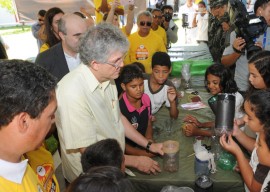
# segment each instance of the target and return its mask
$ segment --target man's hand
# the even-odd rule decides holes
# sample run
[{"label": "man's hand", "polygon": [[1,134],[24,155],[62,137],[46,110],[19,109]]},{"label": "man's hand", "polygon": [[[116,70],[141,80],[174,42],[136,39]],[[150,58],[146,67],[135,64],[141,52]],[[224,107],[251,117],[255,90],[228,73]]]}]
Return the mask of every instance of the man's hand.
[{"label": "man's hand", "polygon": [[239,51],[243,51],[242,50],[245,46],[246,44],[244,39],[240,37],[238,37],[234,40],[233,44],[233,48]]},{"label": "man's hand", "polygon": [[[162,24],[166,32],[168,30],[169,27],[169,24],[170,22],[165,21],[165,19],[163,19],[163,21]],[[164,18],[164,17],[163,17]]]},{"label": "man's hand", "polygon": [[224,32],[229,31],[230,27],[229,23],[225,22],[223,22],[221,23],[222,27],[222,28]]},{"label": "man's hand", "polygon": [[150,149],[149,150],[154,153],[157,153],[161,155],[164,155],[164,153],[162,149],[163,148],[163,144],[161,143],[153,143],[150,145]]},{"label": "man's hand", "polygon": [[177,93],[175,88],[173,87],[169,87],[167,91],[167,93],[168,99],[170,103],[175,101],[176,97],[177,97]]},{"label": "man's hand", "polygon": [[149,174],[153,173],[155,175],[158,173],[156,172],[161,172],[161,170],[157,162],[148,157],[144,156],[138,156],[136,160],[136,165],[137,163],[136,167],[138,170],[143,172]]}]

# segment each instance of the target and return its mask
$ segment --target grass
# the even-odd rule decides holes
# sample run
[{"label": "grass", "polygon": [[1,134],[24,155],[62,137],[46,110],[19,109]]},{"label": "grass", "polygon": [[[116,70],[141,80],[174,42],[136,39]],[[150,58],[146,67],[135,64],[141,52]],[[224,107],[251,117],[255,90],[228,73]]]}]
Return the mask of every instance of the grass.
[{"label": "grass", "polygon": [[1,27],[0,30],[0,34],[4,36],[4,35],[8,35],[17,34],[23,33],[31,31],[31,26],[25,25],[26,26],[18,25],[17,26],[5,27]]}]

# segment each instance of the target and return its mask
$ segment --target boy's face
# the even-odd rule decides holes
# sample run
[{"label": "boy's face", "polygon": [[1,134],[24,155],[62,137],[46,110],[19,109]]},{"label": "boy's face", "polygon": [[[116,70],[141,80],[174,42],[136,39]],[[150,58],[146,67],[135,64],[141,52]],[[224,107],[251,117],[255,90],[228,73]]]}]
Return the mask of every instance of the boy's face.
[{"label": "boy's face", "polygon": [[126,84],[124,84],[122,83],[121,85],[123,89],[126,93],[128,98],[130,99],[134,99],[136,100],[141,99],[142,96],[144,92],[144,82],[142,78],[136,78],[134,79],[130,82]]},{"label": "boy's face", "polygon": [[155,65],[152,69],[152,76],[154,81],[158,84],[162,85],[167,80],[169,75],[171,71],[171,70],[172,69],[167,66]]}]

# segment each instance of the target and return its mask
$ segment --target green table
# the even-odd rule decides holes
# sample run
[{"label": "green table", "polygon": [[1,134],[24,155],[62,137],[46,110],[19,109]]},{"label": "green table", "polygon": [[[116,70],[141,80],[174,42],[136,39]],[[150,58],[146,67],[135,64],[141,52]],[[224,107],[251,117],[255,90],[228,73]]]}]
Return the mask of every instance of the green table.
[{"label": "green table", "polygon": [[[149,175],[143,174],[135,170],[131,170],[137,175],[134,177],[129,177],[133,184],[137,192],[159,192],[163,187],[167,185],[184,186],[190,187],[194,189],[195,174],[194,173],[194,155],[188,156],[194,153],[193,148],[194,137],[187,137],[182,133],[181,126],[183,122],[183,117],[187,114],[191,114],[196,116],[199,120],[204,121],[208,121],[214,118],[213,114],[210,108],[203,109],[191,111],[187,111],[181,108],[180,104],[182,103],[186,103],[188,99],[188,95],[189,94],[185,93],[185,97],[181,99],[179,106],[179,110],[180,110],[178,119],[175,122],[173,126],[173,130],[171,134],[167,133],[164,126],[164,121],[169,118],[168,114],[168,110],[164,107],[156,114],[157,120],[154,124],[154,139],[159,142],[162,142],[168,140],[174,140],[179,141],[180,145],[179,161],[179,168],[178,172],[172,173],[167,172],[163,171],[157,175]],[[209,174],[214,183],[214,192],[239,192],[244,191],[243,184],[240,174],[236,172],[232,171],[224,171],[217,167],[217,173],[213,174]],[[205,90],[203,84],[203,80],[202,76],[192,77],[192,88],[199,91],[199,94],[202,98],[205,104],[210,96]],[[155,157],[154,159],[160,163],[161,167],[163,162],[162,157]],[[204,142],[210,143],[212,139],[208,138],[205,138]],[[182,86],[180,89],[183,90]]]}]

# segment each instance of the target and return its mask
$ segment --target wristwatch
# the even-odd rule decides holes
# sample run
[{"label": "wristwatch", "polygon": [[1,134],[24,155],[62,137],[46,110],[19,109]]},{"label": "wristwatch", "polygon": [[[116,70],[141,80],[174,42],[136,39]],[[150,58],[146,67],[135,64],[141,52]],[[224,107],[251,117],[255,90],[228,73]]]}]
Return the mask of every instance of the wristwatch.
[{"label": "wristwatch", "polygon": [[146,147],[146,152],[149,153],[150,151],[150,147],[152,143],[153,142],[149,141]]}]

